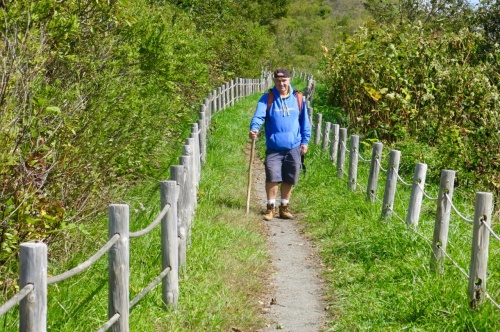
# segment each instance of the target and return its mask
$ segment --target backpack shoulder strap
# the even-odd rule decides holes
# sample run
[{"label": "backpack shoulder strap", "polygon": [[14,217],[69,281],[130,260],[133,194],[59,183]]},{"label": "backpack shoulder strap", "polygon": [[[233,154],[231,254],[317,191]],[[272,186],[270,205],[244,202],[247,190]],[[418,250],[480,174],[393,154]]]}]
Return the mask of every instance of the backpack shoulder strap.
[{"label": "backpack shoulder strap", "polygon": [[267,106],[266,113],[269,112],[269,111],[274,100],[274,95],[271,88],[270,90],[269,88],[268,95]]},{"label": "backpack shoulder strap", "polygon": [[300,115],[302,111],[303,99],[303,95],[302,93],[298,91],[294,91],[294,93],[297,99],[298,103],[299,111],[299,115]]},{"label": "backpack shoulder strap", "polygon": [[[294,94],[297,99],[298,103],[299,111],[299,115],[302,111],[303,99],[303,95],[301,92],[294,90]],[[268,93],[267,106],[266,113],[269,112],[271,106],[274,100],[274,95],[272,89],[269,89]]]}]

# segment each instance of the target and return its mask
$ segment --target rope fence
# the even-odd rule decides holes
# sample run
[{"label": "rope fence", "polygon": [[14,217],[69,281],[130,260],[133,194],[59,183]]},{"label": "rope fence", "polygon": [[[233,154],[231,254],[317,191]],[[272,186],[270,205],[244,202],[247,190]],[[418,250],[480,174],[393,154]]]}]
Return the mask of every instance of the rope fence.
[{"label": "rope fence", "polygon": [[[183,147],[183,154],[179,158],[180,165],[170,165],[170,180],[160,181],[160,194],[161,210],[157,216],[148,226],[141,230],[129,232],[129,206],[125,204],[111,204],[108,209],[108,240],[94,255],[74,268],[53,277],[47,277],[47,245],[41,242],[33,243],[22,243],[20,247],[20,275],[19,282],[21,290],[0,307],[0,317],[19,304],[19,331],[47,331],[48,300],[49,286],[78,275],[98,261],[104,254],[108,253],[108,321],[104,322],[97,331],[106,331],[111,328],[114,332],[125,332],[130,331],[129,310],[158,285],[162,282],[162,299],[167,308],[177,309],[179,297],[179,269],[186,264],[186,253],[192,226],[197,199],[197,191],[200,179],[202,165],[206,160],[206,147],[212,115],[231,106],[242,98],[258,92],[262,93],[272,85],[272,74],[264,70],[260,79],[251,79],[237,78],[213,90],[200,105],[199,120],[191,125],[191,133]],[[159,225],[161,229],[161,273],[157,276],[138,294],[131,300],[129,299],[130,285],[130,243],[129,239],[145,236]],[[315,84],[312,76],[300,73],[300,79],[307,79],[307,87],[304,93],[306,100],[313,98]],[[310,115],[313,110],[308,105]],[[37,303],[36,307],[29,303]],[[28,297],[29,301],[22,301]]]},{"label": "rope fence", "polygon": [[[493,211],[493,194],[485,192],[477,192],[475,198],[473,219],[467,218],[457,208],[453,202],[455,171],[449,170],[441,170],[441,174],[438,197],[433,198],[424,191],[427,165],[423,163],[416,163],[413,182],[406,182],[399,174],[400,151],[391,150],[388,156],[387,170],[383,168],[381,163],[383,146],[380,142],[373,143],[371,160],[364,159],[359,152],[359,136],[351,134],[349,147],[347,141],[347,129],[326,121],[324,133],[321,129],[323,119],[321,114],[317,114],[315,128],[315,143],[322,141],[321,149],[325,150],[330,146],[329,160],[336,162],[337,178],[342,179],[345,175],[349,176],[347,183],[352,190],[360,188],[365,192],[367,201],[381,203],[382,207],[381,218],[386,219],[395,218],[406,224],[414,232],[431,245],[432,254],[430,264],[431,270],[444,273],[444,259],[447,258],[468,280],[468,298],[470,307],[475,308],[487,299],[496,307],[500,309],[499,305],[486,291],[486,286],[489,240],[489,234],[500,242],[500,238],[491,227],[491,218]],[[468,273],[450,256],[446,250],[450,217],[452,210],[460,218],[468,223],[473,224],[471,249],[471,259]],[[418,225],[423,199],[427,199],[436,203],[436,218],[434,226],[434,240],[427,239],[418,229]],[[394,201],[398,181],[411,189],[410,197],[406,220],[394,211]],[[366,188],[357,183],[358,159],[364,162],[370,162],[368,181]],[[380,171],[385,174],[385,188],[383,198],[379,199],[377,193]],[[350,155],[348,169],[345,169],[346,155]],[[334,129],[330,135],[330,128]]]}]

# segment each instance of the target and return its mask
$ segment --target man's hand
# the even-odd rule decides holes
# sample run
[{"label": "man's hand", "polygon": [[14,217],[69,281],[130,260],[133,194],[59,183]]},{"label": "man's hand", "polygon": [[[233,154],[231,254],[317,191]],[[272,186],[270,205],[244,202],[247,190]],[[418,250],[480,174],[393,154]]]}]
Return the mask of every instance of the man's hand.
[{"label": "man's hand", "polygon": [[301,155],[305,155],[307,153],[308,147],[307,145],[301,144],[300,148],[301,154]]},{"label": "man's hand", "polygon": [[249,132],[249,137],[251,140],[255,140],[257,138],[259,131],[255,130]]}]

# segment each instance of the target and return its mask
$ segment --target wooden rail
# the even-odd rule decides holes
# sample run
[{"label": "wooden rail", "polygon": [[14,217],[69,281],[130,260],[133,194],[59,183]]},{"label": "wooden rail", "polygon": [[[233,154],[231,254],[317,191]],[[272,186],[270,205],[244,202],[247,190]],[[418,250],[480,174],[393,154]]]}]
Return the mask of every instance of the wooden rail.
[{"label": "wooden rail", "polygon": [[[423,198],[436,201],[436,214],[433,237],[432,241],[427,239],[432,245],[432,252],[429,264],[432,270],[440,273],[444,273],[444,261],[446,257],[458,266],[446,252],[450,215],[453,210],[465,221],[473,224],[470,262],[468,274],[464,273],[468,280],[468,293],[469,305],[474,309],[487,298],[500,310],[500,306],[491,298],[486,291],[489,238],[490,234],[500,241],[500,237],[491,229],[491,222],[493,210],[493,194],[486,192],[477,192],[474,205],[474,218],[470,220],[461,215],[453,204],[453,198],[455,171],[451,170],[441,170],[438,198],[433,198],[426,194],[424,190],[427,170],[427,165],[423,163],[416,163],[412,184],[406,182],[398,175],[401,152],[397,150],[390,151],[387,169],[383,169],[381,164],[383,145],[380,141],[373,144],[372,149],[371,160],[365,159],[359,154],[359,137],[351,134],[349,147],[347,143],[347,128],[339,128],[339,125],[326,122],[324,132],[321,128],[323,119],[320,113],[316,115],[315,132],[317,136],[314,141],[317,146],[322,141],[321,150],[330,150],[329,160],[336,163],[337,177],[342,178],[347,174],[349,188],[354,191],[359,186],[365,191],[367,201],[372,203],[377,201],[382,204],[381,217],[385,219],[396,217],[402,220],[413,230],[417,230]],[[393,206],[398,182],[411,187],[409,206],[405,220],[394,212]],[[366,188],[361,187],[357,180],[358,163],[359,159],[370,163],[368,180]],[[380,172],[384,172],[386,176],[385,190],[382,201],[376,197]],[[350,154],[349,165],[349,171],[345,171],[346,154]],[[330,135],[330,127],[333,129]]]},{"label": "wooden rail", "polygon": [[[179,298],[178,272],[181,266],[186,264],[186,250],[197,202],[197,190],[200,179],[202,165],[206,160],[206,142],[212,114],[234,105],[236,101],[251,94],[267,90],[273,84],[270,73],[263,71],[261,79],[249,79],[237,78],[215,89],[205,98],[200,106],[199,120],[191,125],[191,133],[183,147],[183,154],[179,158],[179,165],[171,165],[171,179],[160,182],[160,191],[161,211],[152,223],[142,230],[129,232],[129,206],[124,204],[113,204],[109,206],[108,213],[109,224],[108,231],[108,242],[89,259],[72,269],[54,277],[47,278],[47,246],[43,243],[22,243],[20,249],[20,291],[0,307],[0,317],[19,303],[19,332],[45,332],[47,328],[47,309],[48,286],[72,277],[84,271],[108,252],[108,321],[103,323],[99,331],[129,332],[129,310],[158,284],[162,281],[162,299],[167,307],[176,308]],[[133,299],[129,299],[129,267],[130,239],[146,235],[159,224],[161,228],[161,248],[162,262],[161,273]]]}]

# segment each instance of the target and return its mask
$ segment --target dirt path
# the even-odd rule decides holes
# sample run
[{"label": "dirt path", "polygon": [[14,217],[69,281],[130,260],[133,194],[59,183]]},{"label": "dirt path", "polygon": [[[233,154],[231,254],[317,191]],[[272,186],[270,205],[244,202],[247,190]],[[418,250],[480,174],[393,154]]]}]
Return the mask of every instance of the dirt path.
[{"label": "dirt path", "polygon": [[324,326],[325,318],[325,304],[322,300],[322,283],[320,277],[319,263],[313,245],[303,235],[300,217],[293,209],[293,195],[290,203],[292,212],[295,216],[295,220],[285,220],[278,218],[268,221],[263,221],[261,211],[266,203],[266,196],[264,187],[265,177],[263,162],[256,156],[254,160],[252,176],[252,205],[262,207],[259,211],[254,211],[263,222],[268,236],[269,250],[271,255],[274,274],[269,277],[269,288],[271,293],[264,301],[265,311],[264,315],[268,322],[268,326],[259,332],[281,331],[290,332],[314,332],[321,331]]}]

